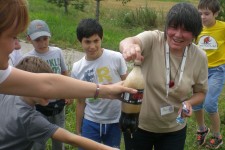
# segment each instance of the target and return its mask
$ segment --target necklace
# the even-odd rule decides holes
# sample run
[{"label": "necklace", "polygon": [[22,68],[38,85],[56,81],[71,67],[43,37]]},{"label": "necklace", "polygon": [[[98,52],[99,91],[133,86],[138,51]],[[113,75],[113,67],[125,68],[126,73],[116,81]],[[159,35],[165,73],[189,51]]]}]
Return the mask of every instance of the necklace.
[{"label": "necklace", "polygon": [[[171,75],[170,60],[170,52],[169,47],[167,42],[166,41],[165,47],[166,59],[165,57],[166,61],[166,97],[168,97],[169,92],[169,88],[172,88],[175,84],[176,83],[172,80],[171,79]],[[182,60],[180,64],[180,67],[178,67],[177,72],[180,71],[179,78],[177,86],[179,86],[180,83],[183,76],[184,69],[186,61],[187,56],[187,52],[188,48],[187,45],[183,54]],[[176,78],[176,75],[175,76]],[[174,79],[175,81],[175,78]]]},{"label": "necklace", "polygon": [[[170,77],[169,88],[175,87],[174,86],[175,84],[175,80],[181,66],[182,61],[183,60],[184,52],[183,53],[182,59],[180,63],[178,68],[176,70],[176,75],[175,73],[174,78],[172,81],[172,76],[171,69],[172,71],[171,67],[171,63],[169,64],[170,66]],[[170,50],[169,53],[169,59],[171,59],[170,54]]]}]

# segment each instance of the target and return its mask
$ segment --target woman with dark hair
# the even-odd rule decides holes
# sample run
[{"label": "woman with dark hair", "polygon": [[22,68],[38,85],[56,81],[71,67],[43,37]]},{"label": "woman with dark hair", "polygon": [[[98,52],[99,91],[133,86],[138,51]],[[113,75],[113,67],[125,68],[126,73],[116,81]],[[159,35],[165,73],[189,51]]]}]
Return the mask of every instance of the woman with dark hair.
[{"label": "woman with dark hair", "polygon": [[185,142],[187,125],[184,117],[188,117],[192,115],[192,106],[201,103],[204,99],[207,89],[207,77],[208,73],[207,68],[207,58],[205,52],[200,49],[194,44],[191,42],[198,36],[202,29],[201,17],[200,16],[197,9],[192,5],[187,3],[178,3],[170,9],[167,15],[165,28],[164,32],[156,30],[143,32],[133,37],[129,37],[121,41],[120,46],[120,50],[127,61],[138,59],[142,61],[142,71],[146,82],[145,87],[143,100],[139,117],[139,125],[137,131],[132,134],[132,139],[128,132],[124,132],[126,150],[149,150],[154,148],[154,150],[183,150]]},{"label": "woman with dark hair", "polygon": [[17,39],[17,35],[25,30],[26,30],[29,20],[26,0],[9,0],[5,1],[1,0],[0,3],[0,94],[7,94],[38,97],[49,98],[55,98],[59,99],[64,98],[80,98],[93,97],[95,96],[113,99],[114,98],[118,98],[122,92],[136,93],[136,90],[129,88],[124,87],[120,84],[104,85],[96,85],[95,83],[91,83],[78,80],[68,77],[60,75],[54,74],[37,74],[24,71],[14,68],[8,65],[8,61],[10,53],[12,52],[16,45]]}]

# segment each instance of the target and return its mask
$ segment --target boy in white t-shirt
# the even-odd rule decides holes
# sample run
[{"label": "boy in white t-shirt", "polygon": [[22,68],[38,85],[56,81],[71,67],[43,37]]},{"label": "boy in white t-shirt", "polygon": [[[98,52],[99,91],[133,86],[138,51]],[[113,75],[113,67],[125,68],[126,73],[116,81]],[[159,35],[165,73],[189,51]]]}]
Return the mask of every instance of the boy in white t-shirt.
[{"label": "boy in white t-shirt", "polygon": [[9,63],[12,67],[13,66],[17,65],[20,60],[22,57],[21,46],[18,39],[16,39],[15,45],[15,49],[13,51],[9,56]]},{"label": "boy in white t-shirt", "polygon": [[[101,25],[96,20],[92,19],[82,19],[77,28],[77,37],[80,42],[85,53],[85,56],[80,60],[74,63],[71,74],[72,77],[78,79],[99,84],[110,84],[118,82],[125,79],[127,75],[127,67],[125,61],[122,56],[121,53],[106,49],[101,47],[103,36],[103,30]],[[120,148],[121,132],[119,125],[119,121],[121,110],[121,102],[117,100],[110,101],[109,99],[103,99],[96,97],[91,97],[93,98],[80,99],[77,100],[76,109],[76,129],[77,133],[83,136],[104,144],[110,146]]]}]

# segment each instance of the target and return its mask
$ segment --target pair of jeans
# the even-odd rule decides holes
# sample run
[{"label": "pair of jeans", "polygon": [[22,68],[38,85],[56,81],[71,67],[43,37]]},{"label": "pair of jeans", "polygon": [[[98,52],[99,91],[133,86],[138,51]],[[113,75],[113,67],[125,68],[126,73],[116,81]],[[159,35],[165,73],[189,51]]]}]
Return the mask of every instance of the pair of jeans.
[{"label": "pair of jeans", "polygon": [[206,97],[203,103],[195,106],[193,106],[193,110],[196,111],[204,108],[206,112],[207,112],[210,114],[217,113],[218,111],[218,99],[223,89],[225,80],[225,64],[217,67],[209,68],[208,71],[208,91],[206,95]]},{"label": "pair of jeans", "polygon": [[[65,126],[65,109],[63,109],[60,113],[52,116],[44,116],[47,120],[53,124],[55,124],[62,128],[66,127]],[[52,150],[65,150],[64,143],[52,139]],[[41,144],[36,142],[35,144],[34,142],[34,146],[33,144],[32,150],[45,150],[46,148],[46,142],[45,144]]]},{"label": "pair of jeans", "polygon": [[126,150],[152,150],[154,146],[154,150],[183,150],[184,148],[185,141],[186,137],[186,133],[187,127],[185,126],[184,128],[178,131],[166,133],[155,133],[143,130],[139,128],[138,129],[137,131],[133,133],[132,138],[131,136],[128,132],[124,133],[125,147]]},{"label": "pair of jeans", "polygon": [[[81,136],[85,137],[89,139],[91,139],[97,142],[102,143],[109,146],[117,148],[120,148],[121,136],[121,131],[119,125],[119,123],[106,124],[102,124],[91,121],[84,118],[82,123],[82,127]],[[79,150],[84,150],[80,148],[79,148]]]}]

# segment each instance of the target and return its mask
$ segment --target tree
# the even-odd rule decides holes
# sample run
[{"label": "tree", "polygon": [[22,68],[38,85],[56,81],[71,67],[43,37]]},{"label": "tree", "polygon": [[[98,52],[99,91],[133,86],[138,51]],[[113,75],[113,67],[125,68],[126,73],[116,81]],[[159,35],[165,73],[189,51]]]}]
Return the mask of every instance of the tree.
[{"label": "tree", "polygon": [[87,4],[87,0],[47,0],[47,2],[53,3],[57,5],[59,7],[64,7],[65,12],[67,15],[68,11],[68,6],[71,5],[76,9],[83,11],[84,10],[84,6]]},{"label": "tree", "polygon": [[[60,7],[64,6],[64,10],[67,15],[68,11],[69,0],[52,0],[47,0],[47,2],[54,3],[59,7]],[[72,0],[70,0],[70,1],[74,1]]]},{"label": "tree", "polygon": [[101,0],[96,0],[96,20],[99,21],[100,9],[100,1],[103,1]]},{"label": "tree", "polygon": [[66,14],[68,14],[68,3],[69,5],[68,0],[64,0],[64,9]]},{"label": "tree", "polygon": [[122,1],[122,4],[125,5],[126,3],[132,1],[130,0],[115,0],[118,1]]},{"label": "tree", "polygon": [[[83,11],[84,7],[87,3],[86,0],[46,0],[51,3],[55,3],[58,7],[62,7],[63,6],[66,14],[67,12],[68,14],[68,7],[69,5],[73,5],[75,9],[77,9]],[[95,0],[96,2],[96,14],[95,16],[97,21],[99,21],[100,11],[100,1],[104,1],[102,0]],[[115,0],[117,1],[121,1],[124,6],[127,2],[129,2],[132,0]]]}]

